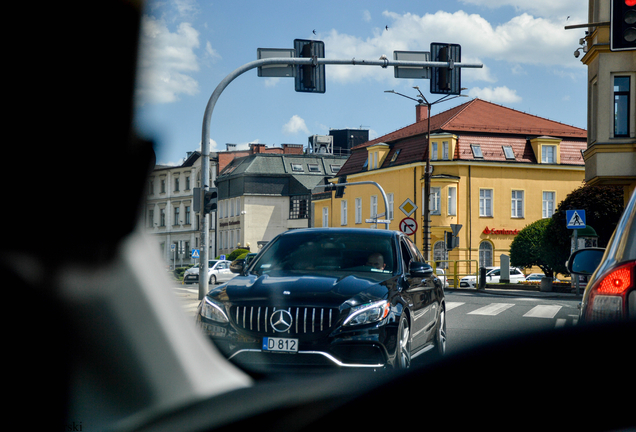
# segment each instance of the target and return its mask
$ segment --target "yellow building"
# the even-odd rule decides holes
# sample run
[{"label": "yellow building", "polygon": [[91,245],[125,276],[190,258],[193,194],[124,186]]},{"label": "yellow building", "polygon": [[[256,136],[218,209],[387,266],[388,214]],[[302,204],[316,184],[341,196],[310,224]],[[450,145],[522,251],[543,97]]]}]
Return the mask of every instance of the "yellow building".
[{"label": "yellow building", "polygon": [[[337,182],[376,182],[386,194],[388,207],[386,211],[381,190],[373,184],[347,186],[343,198],[336,198],[336,192],[315,194],[313,202],[313,226],[350,227],[371,227],[374,215],[380,220],[389,219],[389,229],[406,231],[422,251],[452,274],[454,270],[454,261],[459,261],[458,274],[476,273],[478,266],[499,266],[500,255],[509,253],[510,245],[518,231],[538,219],[550,217],[558,204],[572,191],[582,185],[585,173],[582,151],[586,148],[586,130],[534,116],[478,99],[466,103],[431,117],[430,163],[432,167],[430,187],[430,247],[425,246],[423,207],[425,181],[427,120],[426,106],[416,106],[416,123],[354,148],[350,157],[338,173]],[[445,242],[445,232],[451,232],[451,225],[461,225],[458,247],[448,251]],[[377,229],[385,229],[385,223],[379,223]]]},{"label": "yellow building", "polygon": [[[636,49],[632,43],[630,49],[613,50],[610,41],[611,2],[603,0],[589,0],[589,24],[570,26],[582,32],[586,29],[582,49],[585,54],[580,60],[588,67],[588,149],[584,152],[587,183],[593,185],[619,185],[624,188],[625,205],[636,188],[636,114]],[[620,28],[620,22],[615,25]]]}]

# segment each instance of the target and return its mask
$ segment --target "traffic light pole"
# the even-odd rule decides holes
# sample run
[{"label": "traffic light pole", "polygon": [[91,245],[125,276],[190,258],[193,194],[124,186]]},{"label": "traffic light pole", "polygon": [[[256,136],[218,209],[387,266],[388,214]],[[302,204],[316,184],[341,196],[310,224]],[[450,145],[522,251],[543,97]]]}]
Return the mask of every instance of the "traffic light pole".
[{"label": "traffic light pole", "polygon": [[[202,166],[201,204],[204,200],[205,192],[209,190],[210,184],[210,127],[213,111],[221,94],[233,80],[248,71],[259,67],[273,65],[349,65],[362,66],[401,67],[482,68],[484,64],[476,63],[464,63],[394,60],[385,58],[377,60],[349,59],[343,60],[312,57],[313,58],[277,58],[273,57],[252,61],[238,68],[225,77],[217,86],[210,98],[205,109],[202,128],[201,150]],[[201,256],[199,272],[199,299],[203,299],[208,290],[209,281],[207,276],[208,272],[209,248],[209,231],[210,227],[209,220],[202,207],[200,212],[201,218]]]}]

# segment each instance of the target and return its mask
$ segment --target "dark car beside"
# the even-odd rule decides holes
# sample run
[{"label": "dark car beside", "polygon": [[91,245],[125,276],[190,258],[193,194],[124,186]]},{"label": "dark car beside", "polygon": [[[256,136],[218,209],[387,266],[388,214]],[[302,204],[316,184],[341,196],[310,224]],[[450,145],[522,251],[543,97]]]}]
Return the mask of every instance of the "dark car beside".
[{"label": "dark car beside", "polygon": [[636,194],[633,193],[608,244],[606,249],[595,248],[583,249],[575,252],[571,255],[567,264],[568,270],[571,274],[589,277],[583,296],[580,309],[580,323],[590,323],[608,321],[621,321],[636,318]]},{"label": "dark car beside", "polygon": [[442,285],[411,240],[401,232],[367,229],[312,228],[284,232],[270,242],[248,266],[232,266],[238,276],[209,292],[199,305],[196,319],[199,326],[231,360],[252,370],[280,366],[326,366],[372,368],[409,368],[412,358],[429,351],[436,356],[444,353],[446,340],[445,299]]}]

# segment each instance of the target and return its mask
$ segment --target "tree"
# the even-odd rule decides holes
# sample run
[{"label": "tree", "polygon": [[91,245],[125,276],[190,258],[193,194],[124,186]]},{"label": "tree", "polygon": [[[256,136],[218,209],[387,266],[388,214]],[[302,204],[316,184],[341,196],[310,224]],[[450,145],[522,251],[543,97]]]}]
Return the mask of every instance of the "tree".
[{"label": "tree", "polygon": [[549,262],[544,259],[545,241],[545,234],[547,227],[551,219],[541,219],[528,225],[520,231],[511,243],[510,252],[510,262],[512,266],[525,268],[536,266],[540,267],[547,277],[554,277],[554,272]]},{"label": "tree", "polygon": [[594,228],[599,236],[598,241],[599,247],[606,247],[624,210],[623,188],[619,186],[591,186],[585,185],[570,193],[558,206],[545,230],[544,237],[545,248],[543,258],[557,273],[568,273],[565,264],[570,255],[572,230],[567,229],[566,210],[586,210],[586,224]]}]

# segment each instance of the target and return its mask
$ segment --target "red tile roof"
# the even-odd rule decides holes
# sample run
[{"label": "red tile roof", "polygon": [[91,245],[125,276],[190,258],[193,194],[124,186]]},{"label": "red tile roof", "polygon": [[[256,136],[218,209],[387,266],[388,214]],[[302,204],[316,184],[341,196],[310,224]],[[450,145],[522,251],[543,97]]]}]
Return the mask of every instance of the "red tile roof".
[{"label": "red tile roof", "polygon": [[[453,160],[474,160],[470,144],[480,144],[484,161],[507,161],[502,146],[512,146],[516,162],[537,163],[529,139],[541,136],[548,136],[562,139],[560,147],[562,164],[584,165],[581,153],[587,146],[587,135],[586,130],[539,117],[478,99],[474,99],[468,102],[431,117],[431,133],[453,133],[459,136]],[[383,164],[383,168],[426,160],[426,134],[428,122],[424,120],[355,147],[350,157],[337,175],[346,175],[363,171],[362,167],[367,157],[366,147],[383,142],[391,145],[392,147]],[[391,163],[392,156],[399,150],[396,160]]]}]

